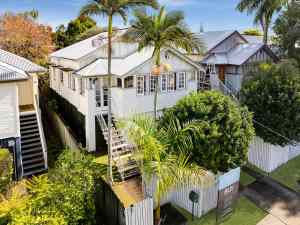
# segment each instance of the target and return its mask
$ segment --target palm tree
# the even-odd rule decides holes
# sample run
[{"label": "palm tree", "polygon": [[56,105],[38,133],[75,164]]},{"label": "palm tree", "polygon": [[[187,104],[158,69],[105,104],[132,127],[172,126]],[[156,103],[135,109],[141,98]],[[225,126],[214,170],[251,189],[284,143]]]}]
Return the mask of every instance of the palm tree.
[{"label": "palm tree", "polygon": [[[155,213],[155,224],[159,224],[160,218],[160,208],[161,200],[174,188],[188,182],[195,185],[204,184],[208,185],[213,183],[212,177],[208,175],[207,171],[193,164],[189,163],[190,154],[193,144],[192,139],[192,135],[197,135],[197,121],[188,123],[182,125],[176,118],[172,117],[167,128],[162,127],[158,127],[157,122],[153,117],[145,116],[136,116],[126,121],[121,121],[120,126],[126,130],[130,141],[132,141],[137,147],[136,158],[139,163],[140,168],[142,172],[142,176],[148,184],[153,182],[155,185],[155,190],[154,197],[157,207]],[[177,144],[174,150],[174,140]]]},{"label": "palm tree", "polygon": [[241,12],[242,12],[246,11],[248,15],[249,14],[255,13],[254,22],[256,24],[260,24],[263,30],[264,37],[263,40],[266,45],[268,42],[268,34],[270,26],[272,22],[273,15],[281,10],[283,6],[287,4],[289,0],[241,0],[237,6],[237,10]]},{"label": "palm tree", "polygon": [[180,11],[166,12],[164,7],[161,7],[158,14],[152,15],[151,16],[147,15],[145,11],[135,11],[135,19],[132,23],[130,28],[125,36],[126,39],[139,42],[139,51],[146,47],[153,47],[153,57],[155,62],[155,66],[153,69],[152,74],[155,75],[155,86],[154,109],[154,117],[156,120],[157,109],[158,85],[158,77],[163,69],[168,70],[167,65],[161,65],[161,51],[165,48],[173,48],[180,49],[184,50],[189,53],[194,52],[201,52],[203,46],[200,40],[199,36],[191,32],[189,28],[185,25],[184,20],[184,14]]},{"label": "palm tree", "polygon": [[99,16],[108,16],[108,50],[107,48],[108,56],[108,73],[107,71],[108,79],[108,143],[109,165],[109,177],[113,183],[112,167],[111,148],[111,133],[112,123],[111,119],[112,115],[111,98],[111,72],[112,50],[112,44],[113,22],[113,16],[120,16],[126,24],[127,20],[127,14],[129,10],[135,7],[142,6],[150,6],[157,9],[158,5],[157,0],[90,0],[86,5],[81,8],[80,15]]}]

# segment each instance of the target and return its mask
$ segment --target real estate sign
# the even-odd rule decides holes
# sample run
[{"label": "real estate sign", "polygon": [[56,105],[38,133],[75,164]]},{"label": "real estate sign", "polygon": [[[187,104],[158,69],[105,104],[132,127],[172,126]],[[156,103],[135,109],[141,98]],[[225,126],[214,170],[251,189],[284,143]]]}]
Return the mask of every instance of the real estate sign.
[{"label": "real estate sign", "polygon": [[224,218],[233,212],[234,206],[234,204],[238,196],[239,187],[240,173],[240,168],[236,168],[222,175],[218,178],[218,195],[217,212],[216,221],[219,222]]}]

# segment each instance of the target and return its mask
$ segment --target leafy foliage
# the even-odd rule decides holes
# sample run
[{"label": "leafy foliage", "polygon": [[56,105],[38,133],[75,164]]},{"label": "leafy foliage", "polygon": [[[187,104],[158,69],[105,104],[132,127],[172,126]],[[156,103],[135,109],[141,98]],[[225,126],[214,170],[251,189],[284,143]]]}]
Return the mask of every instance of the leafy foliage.
[{"label": "leafy foliage", "polygon": [[0,148],[0,194],[6,192],[8,187],[12,180],[13,168],[13,160],[9,150]]},{"label": "leafy foliage", "polygon": [[60,157],[54,170],[50,171],[49,174],[33,178],[25,182],[27,193],[26,197],[22,198],[22,205],[15,197],[9,198],[7,201],[1,202],[0,212],[0,216],[5,214],[3,210],[8,209],[7,205],[13,206],[14,210],[6,212],[6,216],[9,220],[9,224],[13,225],[28,224],[64,225],[65,224],[71,225],[84,224],[88,225],[95,224],[94,180],[99,177],[97,172],[100,171],[97,164],[93,163],[93,158],[83,153],[66,150]]},{"label": "leafy foliage", "polygon": [[189,29],[184,22],[184,14],[180,11],[176,11],[166,12],[165,8],[161,7],[157,14],[151,15],[147,15],[146,11],[139,10],[135,12],[135,17],[136,17],[128,31],[124,36],[124,39],[127,40],[140,43],[138,47],[139,51],[147,47],[154,47],[153,56],[157,72],[152,73],[156,73],[155,82],[154,109],[154,118],[156,118],[157,111],[158,85],[158,76],[163,72],[161,68],[163,67],[166,71],[169,65],[161,65],[161,51],[165,48],[170,48],[181,49],[189,53],[197,52],[200,53],[203,51],[204,47],[199,36],[192,32]]},{"label": "leafy foliage", "polygon": [[[184,135],[189,131],[194,131],[194,126],[193,122],[180,125],[178,120],[175,118],[170,118],[169,125],[167,128],[163,127],[159,127],[157,122],[152,117],[144,116],[137,116],[128,121],[121,122],[121,125],[127,132],[131,141],[136,144],[138,150],[137,151],[136,156],[141,168],[142,174],[146,181],[155,183],[155,200],[158,206],[156,213],[156,222],[159,221],[160,215],[160,200],[167,195],[169,191],[177,185],[181,185],[188,182],[197,185],[200,183],[207,185],[212,179],[204,169],[192,163],[189,163],[190,153],[189,151],[192,147],[191,137],[188,135]],[[174,136],[176,136],[178,141],[176,147],[170,144],[174,140]],[[175,147],[178,154],[172,154],[175,152],[168,149]]]},{"label": "leafy foliage", "polygon": [[[250,110],[254,112],[254,119],[265,126],[280,134],[278,135],[261,126],[257,125],[255,127],[257,135],[264,139],[264,141],[277,145],[283,146],[288,144],[292,141],[300,141],[300,94],[300,72],[295,62],[283,62],[277,65],[266,65],[262,66],[257,70],[253,71],[249,74],[251,78],[244,82],[241,92],[241,97],[242,101]],[[290,141],[280,136],[286,136]]]},{"label": "leafy foliage", "polygon": [[[192,120],[196,121],[194,124],[197,131],[197,135],[193,137],[192,141],[191,156],[190,160],[205,168],[214,172],[220,171],[225,172],[241,165],[245,162],[249,145],[254,135],[254,130],[252,122],[252,116],[245,107],[240,107],[228,97],[221,94],[222,93],[211,91],[206,91],[198,93],[193,93],[179,101],[175,106],[167,110],[166,111],[160,121],[160,126],[168,128],[170,119],[175,115],[182,124]],[[180,138],[176,138],[173,134],[173,139],[169,144],[173,146],[173,150],[176,154],[176,146]]]},{"label": "leafy foliage", "polygon": [[255,14],[254,21],[255,24],[260,24],[263,30],[264,39],[264,43],[267,44],[268,40],[268,34],[270,26],[272,22],[273,15],[277,12],[279,12],[282,8],[284,6],[288,3],[288,0],[240,0],[240,1],[236,7],[238,11],[243,12],[247,12],[247,14]]},{"label": "leafy foliage", "polygon": [[[91,29],[93,29],[96,27],[96,23],[93,19],[88,16],[84,16],[82,15],[68,23],[67,28],[64,25],[60,25],[56,30],[56,31],[53,36],[56,46],[58,49],[69,46],[69,45],[73,44],[78,41],[78,37]],[[93,36],[91,35],[87,35],[86,38]]]},{"label": "leafy foliage", "polygon": [[259,29],[253,28],[249,28],[251,29],[244,30],[243,33],[244,35],[257,36],[262,36],[263,35]]},{"label": "leafy foliage", "polygon": [[44,64],[48,55],[50,54],[53,49],[51,30],[51,28],[47,26],[38,23],[33,19],[31,17],[18,14],[7,13],[1,16],[0,21],[0,45],[2,49],[6,50],[26,58],[37,63]]},{"label": "leafy foliage", "polygon": [[[287,8],[277,19],[275,23],[274,30],[276,34],[276,40],[278,43],[281,49],[283,54],[285,55],[289,58],[293,58],[297,60],[300,66],[300,4],[298,3],[293,2]],[[298,43],[299,47],[295,48],[297,43]]]}]

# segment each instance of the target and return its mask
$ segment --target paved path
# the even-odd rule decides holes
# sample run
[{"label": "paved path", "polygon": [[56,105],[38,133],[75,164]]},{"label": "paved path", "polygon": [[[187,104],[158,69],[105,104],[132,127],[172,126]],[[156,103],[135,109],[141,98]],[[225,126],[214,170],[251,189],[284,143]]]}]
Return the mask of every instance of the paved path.
[{"label": "paved path", "polygon": [[263,209],[270,213],[270,214],[257,224],[259,225],[300,225],[300,194],[288,189],[272,179],[268,177],[260,176],[257,181],[247,186],[244,190],[243,194],[258,206]]}]

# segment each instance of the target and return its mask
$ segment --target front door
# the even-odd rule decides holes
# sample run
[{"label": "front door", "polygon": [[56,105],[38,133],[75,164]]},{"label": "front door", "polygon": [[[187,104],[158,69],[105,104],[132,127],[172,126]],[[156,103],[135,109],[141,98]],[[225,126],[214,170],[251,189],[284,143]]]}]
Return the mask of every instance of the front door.
[{"label": "front door", "polygon": [[219,65],[219,78],[224,84],[225,80],[225,69],[226,69],[225,65],[221,65],[220,67]]}]

